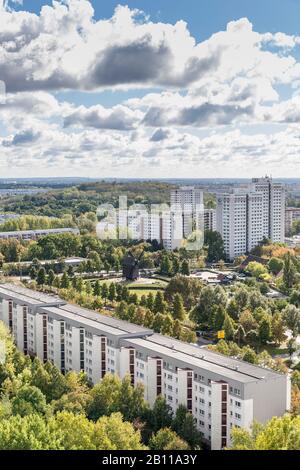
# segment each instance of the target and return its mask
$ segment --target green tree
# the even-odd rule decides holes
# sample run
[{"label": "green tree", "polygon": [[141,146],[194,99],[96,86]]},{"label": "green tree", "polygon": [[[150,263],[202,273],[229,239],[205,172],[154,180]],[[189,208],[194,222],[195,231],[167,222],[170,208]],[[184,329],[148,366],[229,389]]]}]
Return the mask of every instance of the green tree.
[{"label": "green tree", "polygon": [[107,284],[108,283],[103,283],[102,286],[102,296],[105,301],[106,302],[108,298],[109,290]]},{"label": "green tree", "polygon": [[109,286],[109,290],[108,297],[110,301],[114,301],[116,297],[116,290],[115,283],[113,282],[111,282]]},{"label": "green tree", "polygon": [[55,278],[55,274],[53,270],[51,268],[48,273],[47,282],[48,285],[51,286],[52,286]]},{"label": "green tree", "polygon": [[45,398],[43,394],[36,386],[25,385],[19,389],[16,394],[12,401],[12,408],[13,414],[17,415],[24,416],[36,413],[42,414],[46,412],[46,402]]},{"label": "green tree", "polygon": [[257,279],[262,279],[263,275],[267,274],[267,269],[263,264],[253,261],[249,263],[246,269],[246,272],[250,273],[249,274]]},{"label": "green tree", "polygon": [[100,280],[96,280],[96,283],[95,281],[93,292],[95,296],[101,296],[101,285],[99,281]]},{"label": "green tree", "polygon": [[300,332],[300,309],[297,308],[293,305],[288,305],[283,311],[282,313],[285,324],[289,330],[291,330],[292,334],[294,338],[298,336]]},{"label": "green tree", "polygon": [[196,421],[192,414],[188,411],[186,407],[180,404],[176,411],[176,413],[172,425],[172,430],[176,432],[180,438],[187,442],[192,449],[196,449],[200,447],[201,440],[201,436],[197,428]]},{"label": "green tree", "polygon": [[181,267],[181,274],[185,276],[190,276],[190,271],[189,264],[187,260],[183,260]]},{"label": "green tree", "polygon": [[171,274],[172,269],[172,265],[168,255],[164,255],[162,258],[161,264],[161,268],[160,270],[162,274],[166,274],[167,275]]},{"label": "green tree", "polygon": [[287,414],[282,417],[274,417],[264,426],[256,424],[253,427],[251,432],[241,428],[234,428],[232,431],[232,442],[231,449],[236,450],[299,450],[300,434],[300,416],[294,417]]},{"label": "green tree", "polygon": [[166,305],[164,300],[163,295],[161,291],[157,291],[154,302],[153,309],[154,313],[165,313],[166,309]]},{"label": "green tree", "polygon": [[155,450],[161,450],[159,451],[166,450],[189,450],[188,444],[182,439],[173,431],[169,428],[163,428],[158,431],[155,435],[151,437],[149,444],[150,449]]},{"label": "green tree", "polygon": [[272,336],[276,344],[280,345],[285,339],[286,338],[285,333],[285,328],[284,321],[282,316],[279,312],[275,312],[272,318]]},{"label": "green tree", "polygon": [[279,258],[272,257],[269,261],[268,263],[268,267],[271,273],[275,275],[279,274],[282,271],[284,264],[283,260]]},{"label": "green tree", "polygon": [[204,243],[206,247],[207,251],[207,261],[210,262],[217,262],[225,259],[225,256],[224,245],[222,237],[219,232],[213,231],[205,231],[204,239]]},{"label": "green tree", "polygon": [[257,361],[257,356],[254,350],[248,346],[246,346],[243,350],[242,360],[252,364],[257,364],[258,360]]},{"label": "green tree", "polygon": [[45,285],[46,281],[46,273],[45,268],[40,268],[37,274],[37,284],[41,286]]},{"label": "green tree", "polygon": [[265,315],[261,320],[259,324],[258,330],[259,338],[262,344],[266,344],[267,342],[271,340],[272,334],[272,326],[271,319],[270,315]]},{"label": "green tree", "polygon": [[174,297],[173,306],[173,317],[174,319],[183,320],[185,319],[186,313],[184,306],[183,299],[181,295],[182,294],[176,293]]},{"label": "green tree", "polygon": [[297,271],[295,266],[294,261],[290,252],[289,252],[285,255],[284,259],[284,263],[283,280],[284,284],[287,289],[291,289],[295,284],[297,279]]},{"label": "green tree", "polygon": [[66,289],[68,289],[70,286],[70,280],[68,275],[67,272],[64,272],[62,277],[61,280],[61,288]]},{"label": "green tree", "polygon": [[225,332],[225,338],[228,340],[232,340],[235,333],[234,323],[232,319],[228,316],[230,315],[226,315],[224,322],[223,328]]}]

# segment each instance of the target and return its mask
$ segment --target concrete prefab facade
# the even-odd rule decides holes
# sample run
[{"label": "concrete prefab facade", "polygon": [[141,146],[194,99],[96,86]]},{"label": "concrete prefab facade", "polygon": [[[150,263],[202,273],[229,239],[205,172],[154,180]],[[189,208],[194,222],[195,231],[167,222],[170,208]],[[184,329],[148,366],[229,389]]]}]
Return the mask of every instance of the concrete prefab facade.
[{"label": "concrete prefab facade", "polygon": [[271,178],[254,179],[247,190],[243,191],[239,190],[231,193],[217,195],[216,228],[223,238],[226,256],[229,260],[233,260],[237,257],[249,253],[265,238],[269,239],[274,242],[284,242],[285,230],[285,193],[284,186],[278,183],[274,183]]},{"label": "concrete prefab facade", "polygon": [[264,423],[274,416],[282,416],[290,407],[290,384],[288,376],[240,361],[170,338],[156,334],[151,330],[72,305],[65,304],[63,300],[10,284],[1,284],[0,289],[0,318],[10,329],[20,350],[29,355],[38,357],[43,361],[50,360],[64,373],[72,370],[85,371],[91,383],[95,384],[101,381],[107,373],[117,374],[122,378],[129,374],[133,386],[142,383],[144,387],[145,398],[152,406],[158,396],[163,395],[174,412],[182,403],[192,413],[203,438],[215,450],[230,445],[230,435],[232,427],[237,426],[249,429],[254,420]]}]

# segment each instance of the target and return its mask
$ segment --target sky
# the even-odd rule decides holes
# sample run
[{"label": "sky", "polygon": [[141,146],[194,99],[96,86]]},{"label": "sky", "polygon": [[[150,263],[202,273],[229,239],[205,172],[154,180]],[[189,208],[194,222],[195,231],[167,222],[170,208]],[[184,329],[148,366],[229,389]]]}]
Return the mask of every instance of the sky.
[{"label": "sky", "polygon": [[194,178],[249,177],[270,174],[276,177],[300,177],[300,0],[184,0],[141,0],[137,1],[83,0],[0,0],[0,177],[84,176],[89,177]]}]

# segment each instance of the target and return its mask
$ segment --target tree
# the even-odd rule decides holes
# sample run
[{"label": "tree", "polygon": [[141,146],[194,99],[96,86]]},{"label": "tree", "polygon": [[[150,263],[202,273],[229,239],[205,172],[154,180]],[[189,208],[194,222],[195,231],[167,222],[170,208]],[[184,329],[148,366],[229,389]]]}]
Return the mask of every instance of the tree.
[{"label": "tree", "polygon": [[125,420],[133,422],[136,419],[144,415],[145,411],[147,407],[146,403],[144,399],[144,389],[143,384],[139,383],[134,387],[131,383],[131,378],[128,373],[121,382],[118,399],[118,409],[122,414]]},{"label": "tree", "polygon": [[152,292],[150,292],[147,297],[147,301],[146,304],[147,308],[151,311],[153,310],[154,302],[154,297]]},{"label": "tree", "polygon": [[237,289],[234,296],[234,300],[235,300],[238,306],[241,311],[245,309],[247,306],[249,298],[249,295],[247,290],[245,287],[241,287]]},{"label": "tree", "polygon": [[162,258],[161,265],[161,273],[164,274],[168,275],[171,274],[172,269],[172,265],[171,263],[168,255],[164,255]]},{"label": "tree", "polygon": [[63,446],[61,442],[60,437],[55,430],[50,429],[43,417],[36,414],[31,414],[22,418],[20,415],[13,416],[5,420],[0,420],[0,450],[62,450]]},{"label": "tree", "polygon": [[294,338],[297,337],[300,331],[300,309],[298,309],[293,305],[288,305],[283,311],[282,313],[285,324],[289,330],[291,330],[292,334]]},{"label": "tree", "polygon": [[89,259],[92,263],[92,267],[93,271],[98,271],[98,273],[101,269],[101,260],[99,254],[95,251],[90,251],[87,257],[88,261]]},{"label": "tree", "polygon": [[235,331],[234,324],[233,320],[228,316],[230,315],[226,315],[224,322],[223,328],[225,332],[225,337],[227,340],[231,340],[233,338]]},{"label": "tree", "polygon": [[222,329],[224,324],[226,313],[226,311],[224,307],[222,306],[218,306],[215,310],[214,325],[214,329],[217,331]]},{"label": "tree", "polygon": [[154,319],[152,325],[153,330],[157,333],[160,333],[164,324],[165,317],[163,314],[159,313],[157,313],[154,317]]},{"label": "tree", "polygon": [[162,292],[160,291],[158,291],[155,297],[153,308],[154,313],[165,313],[166,309],[166,305],[164,301]]},{"label": "tree", "polygon": [[300,291],[294,290],[293,290],[290,296],[290,302],[298,308],[300,307]]},{"label": "tree", "polygon": [[244,327],[240,324],[239,324],[234,336],[234,338],[237,342],[237,343],[239,347],[244,340],[245,340],[246,334]]},{"label": "tree", "polygon": [[101,450],[117,450],[121,451],[128,450],[146,450],[146,447],[141,442],[141,437],[140,432],[135,430],[132,424],[128,422],[124,422],[122,415],[119,413],[115,413],[110,416],[104,416],[95,424],[95,441],[96,449]]},{"label": "tree", "polygon": [[46,273],[45,268],[40,268],[37,274],[37,283],[38,285],[43,286],[46,282]]},{"label": "tree", "polygon": [[152,409],[149,409],[146,415],[147,425],[151,433],[156,433],[162,428],[168,428],[172,425],[173,413],[171,406],[167,404],[165,398],[160,394],[156,399]]},{"label": "tree", "polygon": [[282,315],[278,312],[274,313],[274,314],[272,318],[272,336],[276,344],[280,345],[285,339],[286,338],[285,334],[285,330],[284,321]]},{"label": "tree", "polygon": [[16,394],[12,401],[12,406],[13,414],[22,416],[23,417],[32,414],[36,413],[43,414],[46,412],[46,402],[45,397],[41,391],[36,386],[25,385],[19,389]]},{"label": "tree", "polygon": [[287,342],[287,349],[291,360],[293,355],[298,349],[298,345],[296,341],[292,338]]},{"label": "tree", "polygon": [[269,261],[268,263],[268,267],[271,273],[275,275],[279,274],[282,271],[284,264],[283,260],[279,258],[272,257]]},{"label": "tree", "polygon": [[180,271],[180,264],[179,259],[175,256],[173,260],[173,266],[172,271],[173,275],[177,275]]},{"label": "tree", "polygon": [[93,292],[95,296],[101,296],[101,285],[99,281],[100,280],[96,280],[96,283],[95,281]]},{"label": "tree", "polygon": [[241,428],[233,428],[232,433],[232,443],[230,449],[237,450],[299,450],[300,434],[300,416],[294,417],[287,414],[282,417],[274,417],[265,426],[254,424],[251,432]]},{"label": "tree", "polygon": [[174,319],[183,320],[185,319],[186,313],[184,306],[183,300],[182,296],[178,293],[176,293],[174,297],[173,306],[173,317]]},{"label": "tree", "polygon": [[103,283],[102,286],[102,296],[105,301],[105,303],[108,298],[108,294],[109,292],[108,287],[106,283]]},{"label": "tree", "polygon": [[53,270],[51,268],[48,273],[47,282],[48,285],[51,286],[52,286],[55,278],[55,274]]},{"label": "tree", "polygon": [[262,279],[263,275],[267,274],[267,269],[263,264],[253,261],[249,263],[246,269],[246,272],[250,274],[251,276],[256,278],[257,279]]},{"label": "tree", "polygon": [[207,261],[210,262],[217,262],[225,259],[224,243],[222,237],[219,232],[213,231],[205,231],[204,238],[204,243],[207,248]]},{"label": "tree", "polygon": [[176,432],[183,440],[187,442],[192,449],[200,448],[201,439],[201,435],[197,429],[196,421],[192,414],[188,411],[186,407],[180,404],[176,411],[176,413],[172,425],[172,430]]},{"label": "tree", "polygon": [[295,265],[292,256],[290,252],[289,252],[285,255],[284,260],[283,283],[287,289],[291,289],[295,284],[297,279],[297,273]]},{"label": "tree", "polygon": [[272,330],[271,319],[270,315],[265,315],[262,319],[259,324],[258,330],[259,338],[262,344],[266,344],[271,338],[272,334]]},{"label": "tree", "polygon": [[227,308],[227,312],[232,319],[237,320],[238,320],[240,312],[240,310],[237,302],[233,297],[229,302]]},{"label": "tree", "polygon": [[208,323],[213,310],[217,307],[223,306],[225,309],[227,302],[227,296],[223,288],[219,286],[215,287],[207,286],[202,288],[200,295],[198,304],[192,312],[190,318],[199,324]]},{"label": "tree", "polygon": [[108,415],[114,412],[118,411],[118,401],[120,396],[120,392],[121,382],[120,378],[115,375],[110,374],[106,374],[101,383],[97,384],[92,388],[91,393],[91,402],[88,409],[88,417],[94,421],[97,421],[101,416]]},{"label": "tree", "polygon": [[70,280],[68,275],[67,272],[64,272],[62,277],[61,280],[61,288],[68,289],[70,285]]},{"label": "tree", "polygon": [[246,335],[250,330],[254,330],[257,329],[258,325],[257,322],[249,309],[243,311],[239,319],[239,320],[240,325],[244,328]]},{"label": "tree", "polygon": [[173,326],[173,331],[172,336],[175,338],[180,339],[182,332],[181,322],[179,320],[175,320]]},{"label": "tree", "polygon": [[202,287],[202,283],[198,279],[184,276],[180,275],[177,275],[171,279],[165,290],[165,298],[168,303],[173,303],[174,297],[177,292],[182,296],[186,310],[190,310],[197,303]]},{"label": "tree", "polygon": [[155,450],[161,450],[159,451],[166,450],[189,450],[188,444],[182,439],[173,431],[169,428],[164,428],[159,430],[156,434],[151,437],[149,444],[150,449]]},{"label": "tree", "polygon": [[116,290],[115,283],[113,282],[111,282],[109,286],[109,290],[108,297],[110,301],[114,301],[116,297]]},{"label": "tree", "polygon": [[248,362],[252,364],[257,364],[258,360],[257,361],[257,356],[254,350],[252,349],[248,346],[247,346],[243,349],[243,353],[242,360]]},{"label": "tree", "polygon": [[190,276],[190,271],[189,264],[187,260],[183,260],[181,267],[181,274],[185,276]]}]

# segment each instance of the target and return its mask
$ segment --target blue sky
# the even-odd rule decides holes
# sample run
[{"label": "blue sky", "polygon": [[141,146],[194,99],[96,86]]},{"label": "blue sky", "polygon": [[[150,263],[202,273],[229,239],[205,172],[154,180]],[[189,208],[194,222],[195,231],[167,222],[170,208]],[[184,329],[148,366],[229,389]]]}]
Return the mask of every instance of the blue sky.
[{"label": "blue sky", "polygon": [[[54,4],[50,1],[36,0],[10,1],[0,0],[1,42],[0,80],[5,82],[7,91],[6,102],[0,106],[0,172],[5,176],[56,176],[65,175],[147,177],[163,176],[182,177],[240,177],[257,176],[258,172],[289,177],[300,171],[300,0],[187,0],[183,1],[159,0],[119,1],[59,0]],[[145,13],[136,14],[135,8]]]},{"label": "blue sky", "polygon": [[[110,18],[117,4],[127,5],[131,8],[136,8],[144,11],[151,16],[151,20],[159,20],[163,22],[175,22],[181,19],[185,20],[188,24],[191,32],[198,40],[206,38],[215,32],[225,28],[228,21],[241,18],[245,16],[253,23],[257,31],[261,32],[268,31],[272,32],[281,31],[291,34],[300,34],[300,4],[299,0],[184,0],[152,0],[122,1],[98,0],[92,2],[96,13],[96,18]],[[46,4],[51,5],[52,1],[36,0],[23,0],[23,6],[15,6],[16,10],[23,9],[34,12],[39,12],[41,7]]]}]

